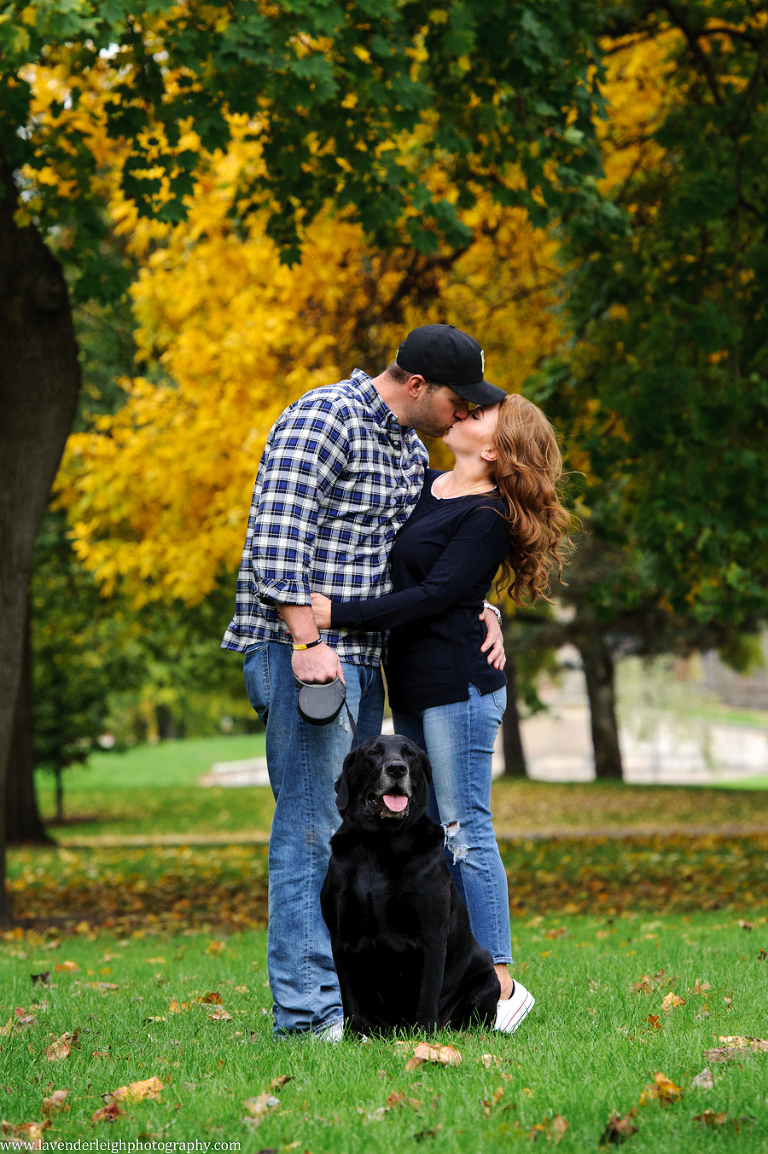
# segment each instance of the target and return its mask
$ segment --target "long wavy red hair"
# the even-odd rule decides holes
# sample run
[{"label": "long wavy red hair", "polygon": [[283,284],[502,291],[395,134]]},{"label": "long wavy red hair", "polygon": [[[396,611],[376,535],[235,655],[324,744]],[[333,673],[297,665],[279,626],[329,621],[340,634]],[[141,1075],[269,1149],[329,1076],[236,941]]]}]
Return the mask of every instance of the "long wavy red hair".
[{"label": "long wavy red hair", "polygon": [[494,479],[506,508],[505,516],[509,524],[510,552],[502,567],[497,586],[498,592],[506,592],[517,605],[534,604],[540,597],[546,600],[551,570],[555,567],[561,579],[563,563],[561,554],[571,519],[559,496],[558,483],[562,475],[562,457],[555,431],[541,410],[527,399],[517,394],[509,394],[500,405],[493,442],[496,458],[492,468]]}]

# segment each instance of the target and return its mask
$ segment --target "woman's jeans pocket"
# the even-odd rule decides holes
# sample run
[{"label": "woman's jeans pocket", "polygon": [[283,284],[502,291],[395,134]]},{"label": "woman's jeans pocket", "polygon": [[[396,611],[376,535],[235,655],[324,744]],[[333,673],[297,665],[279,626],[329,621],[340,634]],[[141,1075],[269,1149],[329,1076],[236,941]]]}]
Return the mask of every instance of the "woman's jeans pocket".
[{"label": "woman's jeans pocket", "polygon": [[250,702],[262,723],[266,723],[270,702],[270,686],[268,644],[264,643],[249,648],[246,652],[244,664],[244,676],[247,694]]},{"label": "woman's jeans pocket", "polygon": [[494,703],[499,710],[502,717],[507,707],[507,690],[503,686],[500,690],[493,691],[492,695]]}]

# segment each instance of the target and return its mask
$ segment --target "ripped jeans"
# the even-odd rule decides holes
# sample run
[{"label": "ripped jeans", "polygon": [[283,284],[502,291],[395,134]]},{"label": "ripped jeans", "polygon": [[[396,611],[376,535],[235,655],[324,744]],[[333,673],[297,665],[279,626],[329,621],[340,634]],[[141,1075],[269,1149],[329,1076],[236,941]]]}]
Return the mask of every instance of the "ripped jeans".
[{"label": "ripped jeans", "polygon": [[433,784],[430,795],[429,817],[443,825],[446,832],[446,855],[450,871],[468,909],[472,932],[479,944],[490,952],[495,964],[512,962],[507,877],[497,846],[490,807],[492,757],[495,738],[506,706],[506,689],[482,695],[470,684],[468,701],[429,708],[417,714],[394,713],[395,731],[411,739],[427,752],[433,768]]}]

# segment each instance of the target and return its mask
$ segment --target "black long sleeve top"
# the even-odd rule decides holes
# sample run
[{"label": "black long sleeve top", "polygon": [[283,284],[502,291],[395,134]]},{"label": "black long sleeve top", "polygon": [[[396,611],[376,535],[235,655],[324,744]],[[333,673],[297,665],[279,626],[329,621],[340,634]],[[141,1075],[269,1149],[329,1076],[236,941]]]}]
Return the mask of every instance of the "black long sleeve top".
[{"label": "black long sleeve top", "polygon": [[440,472],[428,468],[420,501],[395,540],[389,557],[393,592],[382,597],[354,601],[332,602],[331,627],[343,626],[366,631],[391,630],[385,667],[391,706],[401,712],[411,712],[468,699],[470,683],[484,694],[506,686],[505,674],[487,664],[487,655],[480,652],[486,630],[479,619],[483,601],[509,548],[509,525],[502,515],[502,503],[493,493],[439,500],[432,495],[432,484]]}]

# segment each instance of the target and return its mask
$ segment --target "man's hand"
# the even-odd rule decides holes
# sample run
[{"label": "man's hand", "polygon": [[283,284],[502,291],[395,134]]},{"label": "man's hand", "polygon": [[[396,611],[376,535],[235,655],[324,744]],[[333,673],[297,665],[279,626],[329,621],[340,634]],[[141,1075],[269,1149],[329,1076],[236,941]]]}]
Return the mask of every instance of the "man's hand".
[{"label": "man's hand", "polygon": [[327,645],[323,643],[308,650],[294,650],[292,657],[292,668],[295,675],[300,681],[307,683],[324,683],[331,682],[337,677],[344,683],[344,678],[340,661],[336,652]]},{"label": "man's hand", "polygon": [[503,636],[500,624],[496,615],[492,610],[485,607],[479,619],[485,623],[487,633],[486,638],[481,647],[481,652],[488,652],[487,662],[497,669],[502,670],[506,663],[506,656],[504,650]]},{"label": "man's hand", "polygon": [[[345,683],[340,661],[336,653],[327,644],[323,643],[309,649],[292,651],[292,667],[294,674],[300,681],[310,683],[325,683],[333,681],[337,677]],[[278,609],[296,644],[306,644],[318,640],[318,630],[311,606],[281,604]]]}]

